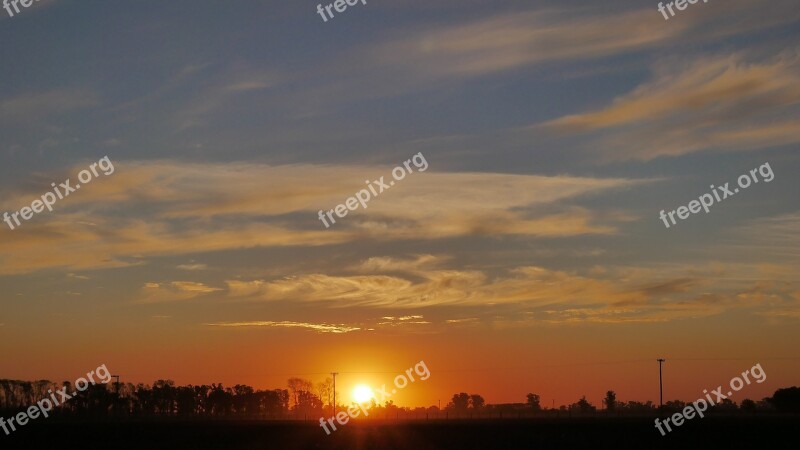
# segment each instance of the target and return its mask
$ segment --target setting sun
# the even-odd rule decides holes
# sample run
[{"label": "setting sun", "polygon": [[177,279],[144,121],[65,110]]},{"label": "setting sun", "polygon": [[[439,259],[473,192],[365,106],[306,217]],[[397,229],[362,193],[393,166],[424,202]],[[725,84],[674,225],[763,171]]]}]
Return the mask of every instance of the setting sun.
[{"label": "setting sun", "polygon": [[372,390],[369,386],[363,385],[357,385],[353,391],[353,397],[354,401],[358,403],[362,403],[367,402],[374,398],[374,394]]}]

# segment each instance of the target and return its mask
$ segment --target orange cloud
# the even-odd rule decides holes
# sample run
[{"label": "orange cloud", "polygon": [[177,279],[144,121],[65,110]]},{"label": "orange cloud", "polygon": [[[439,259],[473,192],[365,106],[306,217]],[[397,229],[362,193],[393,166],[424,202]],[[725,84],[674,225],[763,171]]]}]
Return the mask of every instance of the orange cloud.
[{"label": "orange cloud", "polygon": [[667,61],[658,66],[653,80],[639,86],[629,93],[617,98],[609,105],[599,110],[562,117],[542,124],[542,128],[567,132],[605,131],[600,140],[602,153],[609,159],[630,159],[649,160],[663,156],[674,156],[712,149],[732,151],[753,150],[800,142],[800,129],[795,120],[787,120],[782,117],[796,115],[796,108],[800,103],[800,58],[796,55],[781,56],[771,61],[751,62],[738,55],[698,58],[685,64],[675,61]]},{"label": "orange cloud", "polygon": [[[600,10],[576,9],[541,9],[501,14],[463,24],[440,26],[369,47],[362,59],[368,59],[379,65],[391,67],[415,78],[469,77],[489,74],[556,60],[596,59],[600,57],[674,45],[676,41],[689,38],[696,42],[712,41],[735,35],[792,23],[800,18],[800,14],[792,0],[774,0],[768,8],[748,0],[727,0],[724,7],[706,7],[666,23],[657,11],[650,7],[633,10],[621,10],[610,13]],[[748,17],[749,21],[740,21],[739,17]]]},{"label": "orange cloud", "polygon": [[[317,211],[334,207],[363,187],[363,180],[376,178],[391,172],[387,167],[237,164],[185,164],[164,161],[148,162],[115,161],[115,174],[98,179],[57,203],[52,213],[40,214],[16,229],[0,233],[0,274],[23,273],[51,267],[62,267],[74,270],[140,264],[145,257],[186,254],[253,247],[313,246],[332,245],[366,239],[389,241],[407,239],[435,239],[461,236],[512,234],[555,237],[588,234],[610,234],[616,232],[615,224],[632,219],[626,214],[566,206],[566,202],[580,197],[629,188],[645,181],[637,180],[480,173],[416,173],[370,202],[367,209],[357,210],[328,230],[317,220]],[[29,188],[10,192],[0,199],[0,208],[15,211],[42,193]],[[66,179],[81,168],[38,177],[43,191],[49,190],[49,180]],[[533,215],[533,210],[546,206],[555,212]]]},{"label": "orange cloud", "polygon": [[[430,268],[431,255],[405,259],[371,258],[355,268],[369,266],[377,273],[370,275],[340,275],[310,274],[274,280],[229,281],[229,294],[256,301],[310,303],[335,308],[352,308],[356,307],[410,309],[451,307],[455,306],[477,308],[503,306],[517,310],[517,314],[435,320],[416,314],[383,317],[376,326],[395,327],[407,324],[431,325],[434,329],[454,325],[477,326],[481,324],[504,327],[528,326],[533,323],[606,323],[660,322],[717,315],[733,309],[744,309],[756,312],[792,310],[797,303],[798,289],[789,272],[775,278],[771,273],[755,271],[753,265],[725,266],[723,270],[714,263],[698,264],[687,267],[682,264],[654,268],[638,267],[594,267],[585,274],[528,266],[511,269],[502,276],[489,277],[485,272]],[[398,275],[386,275],[374,265],[376,260],[388,272],[408,273],[409,277]]]},{"label": "orange cloud", "polygon": [[296,328],[307,329],[321,333],[328,333],[341,334],[360,330],[360,328],[341,325],[320,324],[286,321],[274,322],[276,321],[253,321],[249,322],[232,322],[210,323],[205,325],[220,327],[231,327],[235,328],[250,327],[262,327],[285,328]]},{"label": "orange cloud", "polygon": [[154,303],[180,301],[192,299],[202,295],[219,291],[222,289],[210,287],[202,283],[185,281],[174,281],[167,283],[155,283],[149,282],[144,285],[137,300],[138,303]]}]

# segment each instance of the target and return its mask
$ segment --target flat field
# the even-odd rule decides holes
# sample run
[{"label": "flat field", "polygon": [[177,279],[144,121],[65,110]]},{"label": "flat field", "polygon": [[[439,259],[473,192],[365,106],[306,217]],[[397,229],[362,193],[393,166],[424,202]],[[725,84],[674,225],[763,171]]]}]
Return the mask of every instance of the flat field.
[{"label": "flat field", "polygon": [[102,422],[80,421],[47,421],[27,426],[9,436],[0,436],[0,449],[49,449],[71,447],[86,450],[102,449],[127,450],[193,450],[197,449],[254,450],[320,449],[325,450],[419,450],[450,449],[458,450],[521,449],[690,449],[796,449],[800,420],[798,416],[763,417],[708,417],[702,420],[692,420],[662,438],[655,428],[651,418],[612,418],[517,420],[464,420],[395,422],[391,421],[351,422],[329,436],[316,424],[309,422],[218,421],[183,421],[179,420]]}]

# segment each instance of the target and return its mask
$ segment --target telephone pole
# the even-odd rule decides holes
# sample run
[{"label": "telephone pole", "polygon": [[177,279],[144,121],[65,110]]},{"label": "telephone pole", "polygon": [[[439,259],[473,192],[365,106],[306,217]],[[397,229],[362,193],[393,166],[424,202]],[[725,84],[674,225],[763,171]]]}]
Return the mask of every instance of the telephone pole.
[{"label": "telephone pole", "polygon": [[663,390],[662,371],[662,365],[664,361],[665,363],[665,359],[661,358],[657,359],[659,363],[659,374],[660,396],[660,407],[663,408]]},{"label": "telephone pole", "polygon": [[333,380],[333,415],[335,418],[336,414],[336,375],[338,375],[338,373],[336,372],[332,372]]}]

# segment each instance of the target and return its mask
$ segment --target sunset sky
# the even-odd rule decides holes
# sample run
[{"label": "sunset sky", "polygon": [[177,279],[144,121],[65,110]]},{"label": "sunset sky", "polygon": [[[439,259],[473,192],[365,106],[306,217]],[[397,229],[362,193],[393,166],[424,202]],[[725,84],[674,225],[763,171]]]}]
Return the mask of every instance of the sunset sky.
[{"label": "sunset sky", "polygon": [[[541,394],[543,406],[573,403],[584,394],[596,406],[609,388],[622,400],[658,401],[658,357],[665,358],[665,399],[693,400],[760,362],[768,380],[744,388],[733,400],[759,399],[800,382],[800,198],[800,11],[795,0],[711,0],[693,5],[666,21],[653,1],[367,0],[323,23],[314,1],[235,0],[114,1],[42,0],[12,17],[0,10],[0,214],[15,212],[106,155],[115,168],[13,230],[0,221],[0,378],[72,380],[103,363],[125,382],[223,383],[282,389],[291,375],[318,381],[338,370],[337,387],[347,402],[355,384],[382,385],[423,359],[433,375],[401,390],[393,400],[403,406],[445,405],[455,392],[481,393],[488,403],[524,402],[528,391]],[[774,171],[774,181],[756,184],[667,229],[658,216],[766,164]],[[326,229],[316,215],[332,208],[420,152],[428,164]]]}]

